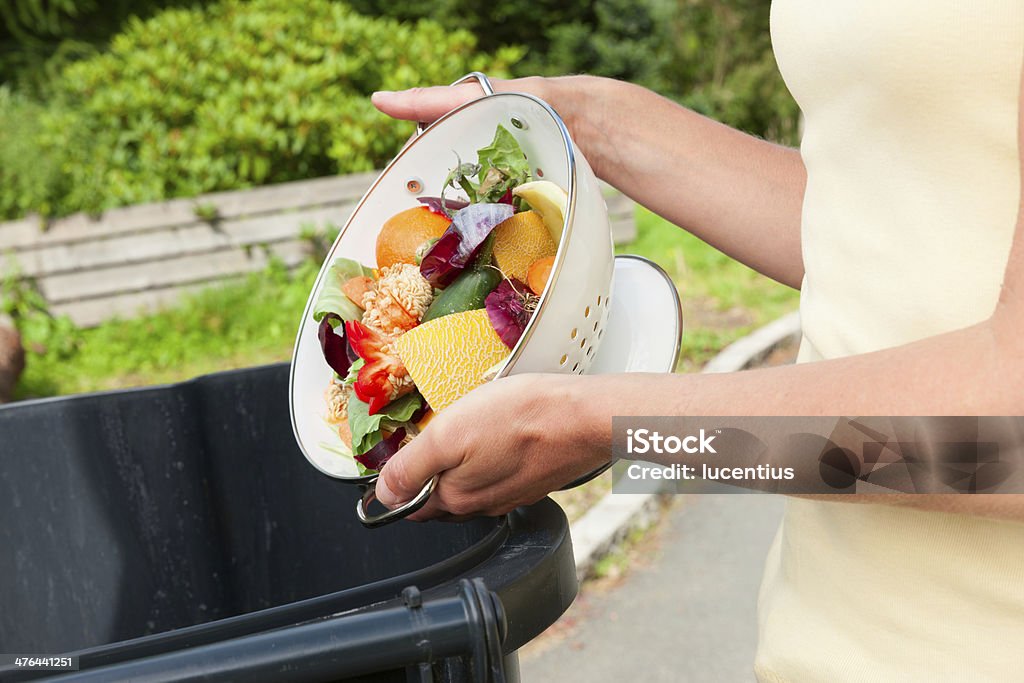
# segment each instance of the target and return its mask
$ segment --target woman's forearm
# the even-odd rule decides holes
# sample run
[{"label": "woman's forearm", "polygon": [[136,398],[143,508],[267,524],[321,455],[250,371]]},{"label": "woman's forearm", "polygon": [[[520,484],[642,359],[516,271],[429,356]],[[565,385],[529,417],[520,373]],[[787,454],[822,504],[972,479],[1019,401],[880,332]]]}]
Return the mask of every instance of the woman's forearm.
[{"label": "woman's forearm", "polygon": [[601,78],[575,76],[545,80],[546,96],[565,118],[578,143],[598,175],[640,203],[749,266],[781,282],[799,288],[803,273],[800,245],[801,210],[806,174],[799,152],[754,137],[708,119],[646,89],[628,83]]},{"label": "woman's forearm", "polygon": [[[759,416],[924,415],[1024,415],[1024,344],[996,321],[987,322],[899,347],[856,356],[799,365],[726,374],[682,375],[595,376],[588,379],[587,396],[608,397],[588,412],[589,437],[611,443],[611,415]],[[833,497],[847,503],[870,502],[1024,520],[1024,495],[964,496],[891,495]],[[716,465],[745,467],[756,463],[744,459],[755,454],[717,454]],[[816,458],[818,453],[791,453],[788,464],[806,472],[807,458]]]}]

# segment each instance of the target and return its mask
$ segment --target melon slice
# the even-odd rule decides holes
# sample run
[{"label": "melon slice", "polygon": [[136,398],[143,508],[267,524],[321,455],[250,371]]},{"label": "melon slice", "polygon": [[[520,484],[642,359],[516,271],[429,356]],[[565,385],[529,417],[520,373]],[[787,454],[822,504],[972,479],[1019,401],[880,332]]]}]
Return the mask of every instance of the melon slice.
[{"label": "melon slice", "polygon": [[515,214],[498,225],[495,229],[495,237],[493,253],[496,264],[505,276],[525,283],[530,265],[539,259],[555,255],[557,248],[541,215],[536,211],[528,211]]},{"label": "melon slice", "polygon": [[487,370],[507,357],[510,351],[492,328],[486,308],[447,315],[424,323],[397,338],[392,346],[399,356],[419,390],[434,411],[439,412],[476,387],[484,383]]},{"label": "melon slice", "polygon": [[549,230],[551,237],[557,245],[561,239],[568,199],[567,192],[553,182],[542,180],[538,180],[522,184],[513,189],[513,195],[521,197],[529,204],[531,208],[539,212]]}]

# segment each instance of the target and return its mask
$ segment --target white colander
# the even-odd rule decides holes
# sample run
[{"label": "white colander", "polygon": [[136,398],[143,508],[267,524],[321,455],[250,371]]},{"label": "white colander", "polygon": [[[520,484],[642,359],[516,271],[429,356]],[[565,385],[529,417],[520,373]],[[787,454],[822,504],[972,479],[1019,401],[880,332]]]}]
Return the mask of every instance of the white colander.
[{"label": "white colander", "polygon": [[[498,373],[498,377],[527,372],[585,373],[597,355],[609,314],[615,265],[608,212],[595,175],[572,141],[564,123],[551,107],[532,95],[520,93],[494,93],[485,76],[475,72],[455,82],[477,79],[485,96],[457,108],[415,135],[389,164],[359,203],[326,257],[303,314],[293,355],[290,380],[291,418],[298,445],[311,464],[326,475],[368,487],[356,511],[365,525],[374,526],[408,515],[427,500],[437,480],[430,482],[412,502],[400,508],[372,518],[367,512],[377,475],[360,476],[353,462],[330,450],[339,438],[323,419],[325,408],[324,392],[333,375],[323,358],[311,312],[323,286],[326,271],[336,258],[343,257],[374,265],[376,236],[384,222],[397,212],[418,205],[417,196],[440,196],[444,179],[459,158],[473,160],[478,149],[490,143],[499,122],[515,136],[526,155],[534,178],[549,180],[567,190],[568,200],[562,233],[548,285],[528,326]],[[678,317],[678,300],[673,313]]]}]

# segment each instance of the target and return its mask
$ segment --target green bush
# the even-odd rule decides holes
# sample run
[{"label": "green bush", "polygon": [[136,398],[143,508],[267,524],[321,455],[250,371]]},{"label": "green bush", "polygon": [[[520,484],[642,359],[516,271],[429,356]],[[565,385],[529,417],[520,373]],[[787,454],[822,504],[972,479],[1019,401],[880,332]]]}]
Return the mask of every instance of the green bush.
[{"label": "green bush", "polygon": [[[570,23],[594,24],[595,18],[594,0],[503,0],[487,2],[476,0],[348,0],[349,4],[359,12],[374,16],[385,16],[406,21],[433,17],[451,29],[467,29],[479,38],[480,44],[489,48],[505,45],[524,46],[528,51],[528,63],[535,56],[543,59],[552,44],[548,32],[552,27]],[[631,9],[643,10],[642,5],[651,0],[642,0]]]},{"label": "green bush", "polygon": [[763,0],[679,0],[677,10],[661,25],[666,57],[661,66],[659,87],[686,105],[732,126],[785,144],[796,144],[799,110],[781,78],[772,51],[769,29],[770,3]]},{"label": "green bush", "polygon": [[447,81],[476,68],[502,75],[521,52],[507,47],[492,55],[478,54],[472,33],[450,30],[431,20],[410,24],[359,15],[344,4],[322,0],[225,0],[202,8],[165,10],[147,21],[131,19],[106,52],[66,66],[49,89],[49,98],[34,137],[44,156],[60,159],[61,183],[52,184],[45,198],[2,203],[0,211],[9,216],[29,208],[51,213],[94,212],[114,206],[374,168],[388,160],[412,130],[376,112],[367,98],[372,91]]},{"label": "green bush", "polygon": [[548,47],[544,55],[531,55],[515,66],[517,70],[525,69],[551,74],[581,71],[633,81],[653,89],[711,117],[747,132],[788,144],[796,144],[799,112],[779,73],[772,52],[769,31],[770,4],[764,0],[596,0],[589,5],[593,18],[582,18],[547,28]]},{"label": "green bush", "polygon": [[38,123],[44,112],[44,107],[5,86],[0,86],[0,210],[4,217],[17,217],[30,211],[51,212],[51,201],[63,188],[58,159],[40,149],[35,138],[38,132]]}]

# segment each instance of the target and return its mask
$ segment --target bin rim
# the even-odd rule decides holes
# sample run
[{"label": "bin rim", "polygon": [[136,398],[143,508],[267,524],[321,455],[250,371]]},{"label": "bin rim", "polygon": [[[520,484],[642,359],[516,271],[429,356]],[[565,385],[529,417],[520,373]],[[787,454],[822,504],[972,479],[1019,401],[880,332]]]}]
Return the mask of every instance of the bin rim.
[{"label": "bin rim", "polygon": [[149,656],[219,641],[229,638],[282,628],[320,618],[358,611],[392,601],[407,586],[414,585],[429,590],[468,574],[495,555],[511,534],[508,516],[495,519],[496,526],[482,538],[462,551],[426,567],[376,581],[284,604],[260,609],[193,625],[82,649],[70,654],[88,660],[90,668],[133,658]]}]

